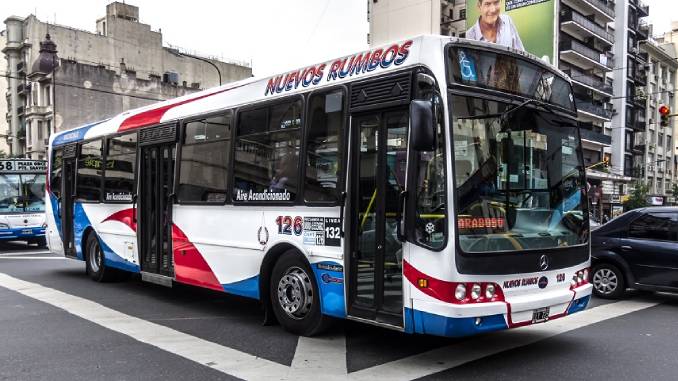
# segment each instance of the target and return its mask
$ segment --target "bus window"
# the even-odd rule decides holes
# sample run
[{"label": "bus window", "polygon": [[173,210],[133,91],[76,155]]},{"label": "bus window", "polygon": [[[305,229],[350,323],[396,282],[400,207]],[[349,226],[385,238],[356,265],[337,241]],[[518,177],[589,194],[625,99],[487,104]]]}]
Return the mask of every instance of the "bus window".
[{"label": "bus window", "polygon": [[50,182],[50,190],[57,198],[61,197],[62,171],[63,159],[63,151],[60,149],[54,151],[51,165]]},{"label": "bus window", "polygon": [[80,154],[77,161],[76,198],[79,201],[99,201],[101,197],[101,185],[103,169],[102,166],[102,140],[91,141],[80,146]]},{"label": "bus window", "polygon": [[324,202],[337,200],[337,183],[340,176],[341,150],[341,135],[344,119],[343,107],[344,103],[343,90],[337,90],[329,93],[314,95],[310,98],[309,115],[309,122],[307,126],[306,160],[304,198],[308,202]]},{"label": "bus window", "polygon": [[181,154],[178,195],[179,202],[207,202],[224,203],[227,199],[228,172],[230,153],[231,125],[231,112],[225,114],[186,123],[184,129],[184,136]]},{"label": "bus window", "polygon": [[106,160],[106,166],[104,174],[104,202],[131,202],[135,191],[135,173],[137,134],[131,133],[109,139]]},{"label": "bus window", "polygon": [[20,199],[20,179],[19,175],[11,174],[4,175],[0,175],[0,212],[8,213],[23,211],[23,204]]},{"label": "bus window", "polygon": [[[244,112],[240,114],[235,146],[234,181],[234,200],[247,202],[256,201],[294,201],[298,190],[298,178],[301,120],[303,105],[300,100],[275,105],[271,107]],[[269,115],[268,123],[263,123]]]},{"label": "bus window", "polygon": [[42,174],[21,174],[22,190],[22,194],[26,212],[45,212],[45,181],[46,175]]}]

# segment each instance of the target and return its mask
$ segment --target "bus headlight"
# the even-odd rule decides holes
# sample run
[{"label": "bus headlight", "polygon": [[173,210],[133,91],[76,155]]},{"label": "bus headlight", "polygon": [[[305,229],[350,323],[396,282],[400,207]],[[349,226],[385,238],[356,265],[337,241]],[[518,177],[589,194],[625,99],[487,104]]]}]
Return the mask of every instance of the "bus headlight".
[{"label": "bus headlight", "polygon": [[479,298],[481,294],[481,288],[480,284],[474,283],[471,290],[471,298],[475,300]]},{"label": "bus headlight", "polygon": [[493,284],[487,284],[485,290],[485,296],[487,299],[491,299],[494,297],[496,290]]},{"label": "bus headlight", "polygon": [[579,271],[578,274],[578,283],[582,283],[583,282],[585,278],[584,277],[584,271]]},{"label": "bus headlight", "polygon": [[464,284],[458,284],[455,290],[455,298],[460,301],[464,300],[466,297],[466,288]]}]

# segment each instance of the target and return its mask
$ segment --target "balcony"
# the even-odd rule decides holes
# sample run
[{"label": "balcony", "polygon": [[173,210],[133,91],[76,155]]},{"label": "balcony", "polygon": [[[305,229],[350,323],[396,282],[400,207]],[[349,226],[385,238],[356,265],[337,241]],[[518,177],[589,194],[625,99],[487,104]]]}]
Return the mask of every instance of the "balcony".
[{"label": "balcony", "polygon": [[637,131],[645,131],[647,126],[645,117],[643,116],[638,116],[634,123],[633,124],[633,129]]},{"label": "balcony", "polygon": [[645,86],[647,83],[647,75],[646,71],[641,68],[636,68],[633,70],[629,70],[630,78],[634,80],[637,84],[642,84],[640,85]]},{"label": "balcony", "polygon": [[636,54],[636,58],[644,63],[650,62],[649,61],[648,52],[640,52],[637,56]]},{"label": "balcony", "polygon": [[588,70],[596,68],[603,70],[609,70],[614,68],[614,60],[608,57],[603,53],[591,48],[576,40],[568,39],[560,42],[559,46],[560,58],[576,66],[585,70]]},{"label": "balcony", "polygon": [[51,111],[51,106],[39,106],[33,105],[26,108],[26,116],[44,116],[50,113]]},{"label": "balcony", "polygon": [[563,3],[583,14],[592,14],[599,22],[603,24],[614,21],[615,15],[614,2],[605,0],[563,0]]},{"label": "balcony", "polygon": [[636,132],[633,139],[634,143],[634,148],[642,150],[644,150],[647,140],[645,132],[644,131],[642,132]]},{"label": "balcony", "polygon": [[607,45],[611,46],[614,42],[614,35],[593,21],[573,10],[568,9],[561,12],[560,23],[561,21],[561,29],[565,31],[569,34],[577,37],[581,39],[586,39],[594,36]]},{"label": "balcony", "polygon": [[610,121],[612,115],[612,111],[606,108],[601,105],[594,104],[589,101],[576,98],[575,100],[578,112],[580,113],[598,120]]},{"label": "balcony", "polygon": [[594,91],[606,96],[613,96],[613,87],[604,81],[600,79],[595,76],[579,71],[575,69],[570,69],[563,71],[571,77],[572,81],[576,84],[584,87],[589,90]]},{"label": "balcony", "polygon": [[645,17],[649,16],[649,6],[644,4],[642,1],[638,0],[636,4],[636,5],[638,9],[638,17]]},{"label": "balcony", "polygon": [[17,86],[17,94],[20,95],[26,95],[29,89],[29,86],[23,83],[22,83]]},{"label": "balcony", "polygon": [[610,146],[612,140],[610,136],[587,129],[583,128],[580,128],[580,134],[582,140],[595,143],[606,146]]},{"label": "balcony", "polygon": [[25,74],[26,67],[25,62],[22,61],[18,63],[17,64],[16,66],[17,74]]}]

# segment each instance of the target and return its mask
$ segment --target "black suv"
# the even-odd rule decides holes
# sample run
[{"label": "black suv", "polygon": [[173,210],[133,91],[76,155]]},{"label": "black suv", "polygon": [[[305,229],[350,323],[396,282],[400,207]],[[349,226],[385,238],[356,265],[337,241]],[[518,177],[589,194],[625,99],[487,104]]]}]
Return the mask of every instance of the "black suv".
[{"label": "black suv", "polygon": [[594,294],[604,298],[620,298],[627,288],[631,288],[654,291],[678,291],[678,207],[649,207],[629,211],[605,224],[592,232],[592,268],[590,280],[594,287]]}]

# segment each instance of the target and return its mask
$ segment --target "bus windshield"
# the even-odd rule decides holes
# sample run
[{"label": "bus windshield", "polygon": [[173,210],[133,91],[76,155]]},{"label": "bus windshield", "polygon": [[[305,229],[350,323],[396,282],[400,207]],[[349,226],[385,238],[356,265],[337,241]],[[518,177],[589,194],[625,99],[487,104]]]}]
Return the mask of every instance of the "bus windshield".
[{"label": "bus windshield", "polygon": [[461,249],[466,253],[479,252],[514,251],[572,246],[585,243],[588,238],[588,214],[584,189],[584,169],[581,159],[579,138],[575,121],[529,106],[504,115],[509,115],[502,124],[500,114],[516,106],[511,104],[470,97],[452,96],[452,119],[458,235]]},{"label": "bus windshield", "polygon": [[4,213],[45,212],[45,207],[44,199],[45,193],[45,174],[4,174],[0,176],[0,213]]}]

